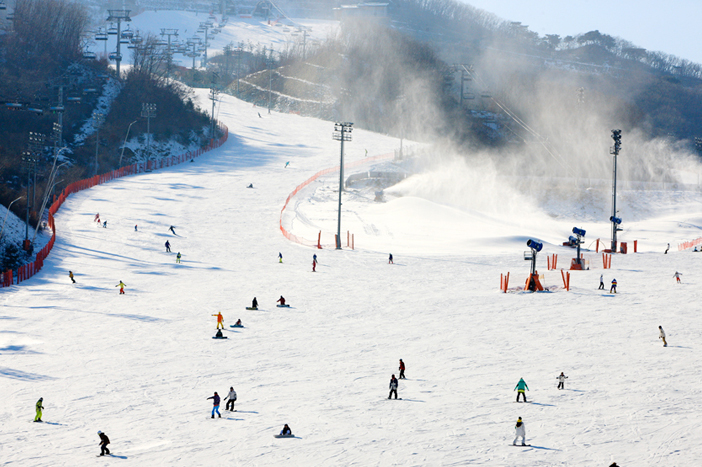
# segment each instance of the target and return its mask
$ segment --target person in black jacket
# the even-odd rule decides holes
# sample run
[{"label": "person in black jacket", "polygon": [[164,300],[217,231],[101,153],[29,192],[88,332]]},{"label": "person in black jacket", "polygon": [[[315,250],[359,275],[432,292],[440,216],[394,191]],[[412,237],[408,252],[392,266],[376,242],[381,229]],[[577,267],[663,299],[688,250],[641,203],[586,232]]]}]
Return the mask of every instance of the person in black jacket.
[{"label": "person in black jacket", "polygon": [[101,453],[100,456],[107,454],[109,455],[110,453],[109,449],[107,447],[108,444],[110,444],[110,441],[106,434],[101,431],[97,431],[100,438]]},{"label": "person in black jacket", "polygon": [[254,297],[252,301],[252,307],[253,309],[257,309],[258,307],[258,303],[256,297]]},{"label": "person in black jacket", "polygon": [[399,398],[398,397],[397,391],[398,385],[398,380],[396,379],[394,373],[391,377],[390,384],[389,383],[390,392],[388,398],[389,399],[390,399],[394,392],[395,399]]}]

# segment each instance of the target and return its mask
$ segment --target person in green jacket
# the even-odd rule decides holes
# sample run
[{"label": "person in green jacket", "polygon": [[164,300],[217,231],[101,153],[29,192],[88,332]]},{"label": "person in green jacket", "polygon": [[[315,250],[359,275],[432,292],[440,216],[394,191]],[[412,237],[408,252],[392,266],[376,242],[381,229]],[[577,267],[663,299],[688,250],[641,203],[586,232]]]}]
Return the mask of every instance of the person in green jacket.
[{"label": "person in green jacket", "polygon": [[524,402],[527,402],[525,392],[525,390],[529,390],[529,389],[526,383],[523,379],[521,377],[515,389],[518,392],[516,401],[519,402],[519,398],[520,394],[524,397]]},{"label": "person in green jacket", "polygon": [[40,397],[36,404],[36,414],[34,422],[42,422],[41,417],[42,417],[43,403],[43,399],[44,398]]}]

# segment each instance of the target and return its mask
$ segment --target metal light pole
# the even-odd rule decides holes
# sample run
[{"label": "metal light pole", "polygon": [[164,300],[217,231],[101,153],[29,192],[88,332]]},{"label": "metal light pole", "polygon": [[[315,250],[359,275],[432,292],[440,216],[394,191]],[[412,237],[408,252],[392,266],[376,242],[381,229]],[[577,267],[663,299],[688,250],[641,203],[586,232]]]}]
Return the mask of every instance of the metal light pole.
[{"label": "metal light pole", "polygon": [[340,161],[340,172],[339,191],[338,214],[337,232],[336,241],[336,249],[341,249],[341,211],[343,187],[344,167],[344,141],[351,141],[351,135],[353,123],[348,122],[335,123],[333,139],[341,142]]},{"label": "metal light pole", "polygon": [[[265,60],[269,73],[269,80],[268,101],[268,114],[272,113],[271,112],[271,102],[272,80],[272,51],[271,49],[271,54],[268,59],[267,57]],[[265,49],[264,52],[265,54]]]},{"label": "metal light pole", "polygon": [[122,161],[125,147],[128,137],[130,130],[132,125],[138,121],[137,119],[129,124],[127,133],[126,134],[121,153],[119,162],[119,166],[121,169],[122,165]]},{"label": "metal light pole", "polygon": [[616,253],[617,241],[617,231],[622,230],[617,227],[621,223],[621,219],[617,218],[616,201],[617,171],[617,157],[621,148],[621,130],[615,129],[617,130],[612,130],[612,138],[614,141],[614,145],[609,152],[613,155],[613,184],[612,207],[612,215],[610,218],[612,225],[612,234],[611,251]]},{"label": "metal light pole", "polygon": [[209,97],[210,100],[212,100],[211,126],[211,140],[214,140],[215,136],[215,106],[218,95],[220,91],[215,88],[217,76],[218,77],[217,73],[212,73],[212,79]]},{"label": "metal light pole", "polygon": [[28,234],[30,202],[30,194],[29,196],[31,181],[31,175],[32,165],[36,163],[36,160],[32,156],[32,151],[24,151],[23,154],[22,160],[25,166],[27,173],[27,184],[26,207],[25,243],[28,239]]},{"label": "metal light pole", "polygon": [[10,209],[13,203],[23,198],[22,196],[21,196],[16,199],[12,201],[9,205],[7,209],[6,215],[3,224],[2,229],[0,229],[0,240],[1,240],[3,235],[6,222],[8,216],[10,211]]},{"label": "metal light pole", "polygon": [[150,149],[150,142],[151,138],[150,131],[150,119],[156,117],[156,104],[148,103],[142,103],[142,107],[141,116],[147,119],[147,151],[149,159],[151,154]]},{"label": "metal light pole", "polygon": [[98,161],[99,139],[99,131],[100,125],[104,119],[103,113],[97,112],[93,112],[92,119],[93,117],[94,124],[96,128],[96,135],[95,158],[95,175],[99,174],[98,173]]}]

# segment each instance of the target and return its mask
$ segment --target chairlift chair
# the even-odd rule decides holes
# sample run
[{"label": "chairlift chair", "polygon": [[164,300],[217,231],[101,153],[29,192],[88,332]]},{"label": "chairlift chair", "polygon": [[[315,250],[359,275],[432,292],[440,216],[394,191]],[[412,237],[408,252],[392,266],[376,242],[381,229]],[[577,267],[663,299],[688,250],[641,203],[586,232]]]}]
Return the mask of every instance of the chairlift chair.
[{"label": "chairlift chair", "polygon": [[82,99],[81,97],[77,96],[69,96],[65,98],[67,103],[77,104],[81,103]]},{"label": "chairlift chair", "polygon": [[6,6],[5,2],[0,2],[0,10],[6,10],[7,6]]},{"label": "chairlift chair", "polygon": [[132,39],[134,35],[134,33],[128,26],[128,28],[121,32],[121,38],[124,39]]},{"label": "chairlift chair", "polygon": [[83,58],[88,59],[96,59],[96,57],[97,57],[95,52],[88,51],[84,51],[83,54]]},{"label": "chairlift chair", "polygon": [[107,34],[110,35],[116,35],[118,34],[118,30],[114,23],[111,23],[110,27],[107,30]]},{"label": "chairlift chair", "polygon": [[96,34],[95,36],[95,40],[98,41],[107,41],[108,39],[107,33],[103,30],[99,30]]}]

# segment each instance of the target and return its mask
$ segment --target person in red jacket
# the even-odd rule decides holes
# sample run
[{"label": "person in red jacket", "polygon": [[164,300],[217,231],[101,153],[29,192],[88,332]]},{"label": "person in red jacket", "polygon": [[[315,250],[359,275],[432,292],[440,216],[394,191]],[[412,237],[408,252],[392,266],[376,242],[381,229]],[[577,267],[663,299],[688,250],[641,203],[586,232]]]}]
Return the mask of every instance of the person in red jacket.
[{"label": "person in red jacket", "polygon": [[220,311],[219,313],[215,315],[214,314],[211,316],[216,316],[217,318],[217,329],[220,329],[220,325],[222,329],[224,328],[223,323],[223,317]]},{"label": "person in red jacket", "polygon": [[406,379],[405,374],[404,376],[405,369],[405,365],[402,359],[400,359],[399,362],[399,379]]}]

